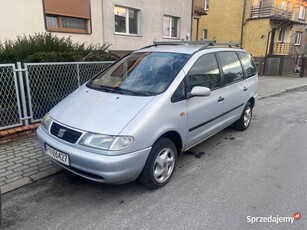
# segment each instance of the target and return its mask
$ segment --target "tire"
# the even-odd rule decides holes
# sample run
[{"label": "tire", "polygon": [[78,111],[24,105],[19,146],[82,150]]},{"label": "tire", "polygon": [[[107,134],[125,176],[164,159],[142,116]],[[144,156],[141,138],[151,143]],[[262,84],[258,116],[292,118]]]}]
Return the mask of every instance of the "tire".
[{"label": "tire", "polygon": [[145,186],[150,189],[155,189],[160,188],[167,184],[173,175],[177,159],[177,152],[175,144],[170,140],[166,138],[161,138],[154,144],[146,162],[143,170],[139,177],[139,182]]},{"label": "tire", "polygon": [[253,108],[251,103],[249,102],[248,101],[241,115],[240,119],[236,121],[233,125],[233,127],[237,130],[242,131],[246,130],[249,126],[252,118],[252,110]]}]

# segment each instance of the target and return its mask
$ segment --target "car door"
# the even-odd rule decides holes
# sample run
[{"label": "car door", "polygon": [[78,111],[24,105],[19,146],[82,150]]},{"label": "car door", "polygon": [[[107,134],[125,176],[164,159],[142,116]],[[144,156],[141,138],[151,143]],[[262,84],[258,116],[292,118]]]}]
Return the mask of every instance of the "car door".
[{"label": "car door", "polygon": [[256,68],[253,60],[251,56],[251,55],[246,52],[242,51],[237,52],[237,53],[240,59],[243,69],[245,73],[245,77],[244,84],[245,95],[247,99],[248,100],[253,97],[257,94],[258,86],[258,76]]},{"label": "car door", "polygon": [[221,52],[216,53],[219,63],[221,67],[223,79],[223,98],[224,96],[223,118],[224,126],[227,126],[238,120],[248,99],[247,98],[246,89],[247,91],[246,83],[244,80],[244,73],[242,68],[241,63],[235,51],[225,51]]},{"label": "car door", "polygon": [[222,85],[220,73],[217,62],[216,57],[213,53],[209,54],[205,54],[199,57],[189,71],[186,77],[188,96],[194,86],[202,86],[210,88],[211,92],[211,96],[198,96],[188,97],[187,102],[188,119],[187,136],[186,148],[189,148],[199,143],[221,129],[221,116],[223,112],[223,104]]}]

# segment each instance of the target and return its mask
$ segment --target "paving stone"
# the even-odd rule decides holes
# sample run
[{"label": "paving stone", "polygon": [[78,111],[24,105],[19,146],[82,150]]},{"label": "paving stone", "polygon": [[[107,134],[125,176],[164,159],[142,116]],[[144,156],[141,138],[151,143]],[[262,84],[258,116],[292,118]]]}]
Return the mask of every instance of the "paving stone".
[{"label": "paving stone", "polygon": [[19,163],[20,164],[15,164],[9,167],[7,167],[7,170],[10,170],[20,167],[24,166],[23,165]]},{"label": "paving stone", "polygon": [[0,178],[4,177],[15,172],[11,171],[13,170],[7,171],[8,170],[4,171],[6,172],[0,173]]},{"label": "paving stone", "polygon": [[16,172],[24,170],[29,168],[31,166],[25,165],[22,166],[14,169],[12,170],[15,172]]},{"label": "paving stone", "polygon": [[6,182],[7,184],[12,182],[23,178],[23,176],[21,175],[17,176],[16,176],[12,178],[5,180],[5,184]]},{"label": "paving stone", "polygon": [[32,164],[30,163],[37,162],[37,159],[29,159],[31,160],[26,160],[23,162],[21,162],[25,165]]},{"label": "paving stone", "polygon": [[25,173],[26,173],[30,172],[34,170],[36,170],[40,167],[36,166],[32,166],[34,167],[31,167],[22,171]]},{"label": "paving stone", "polygon": [[8,175],[5,177],[8,179],[18,176],[23,174],[23,172],[21,171],[17,172],[15,172]]}]

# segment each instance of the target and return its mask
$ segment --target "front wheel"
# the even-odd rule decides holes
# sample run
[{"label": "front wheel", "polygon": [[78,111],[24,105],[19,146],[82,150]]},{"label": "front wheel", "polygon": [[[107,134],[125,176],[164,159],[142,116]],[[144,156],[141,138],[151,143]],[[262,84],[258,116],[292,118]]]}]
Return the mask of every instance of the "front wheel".
[{"label": "front wheel", "polygon": [[249,126],[252,118],[252,104],[249,102],[248,101],[241,115],[240,119],[233,124],[234,128],[237,130],[242,131],[246,130]]},{"label": "front wheel", "polygon": [[177,158],[177,152],[175,144],[170,140],[166,138],[161,138],[154,144],[145,165],[143,170],[138,180],[144,185],[150,189],[155,189],[165,186],[171,178],[174,172],[175,167]]}]

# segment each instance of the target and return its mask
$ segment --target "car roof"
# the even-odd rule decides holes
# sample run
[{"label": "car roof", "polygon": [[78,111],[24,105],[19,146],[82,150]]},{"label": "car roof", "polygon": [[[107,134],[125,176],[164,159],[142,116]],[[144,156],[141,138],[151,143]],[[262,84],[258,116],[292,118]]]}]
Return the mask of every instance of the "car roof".
[{"label": "car roof", "polygon": [[215,46],[206,47],[202,46],[204,45],[182,43],[184,44],[180,44],[168,45],[169,44],[161,45],[154,45],[143,48],[139,50],[134,51],[135,53],[140,52],[161,52],[176,53],[189,54],[191,55],[201,50],[208,50],[208,52],[227,51],[241,51],[246,52],[245,50],[238,48],[226,47],[213,47]]}]

